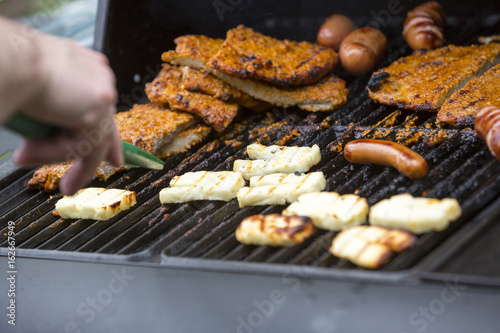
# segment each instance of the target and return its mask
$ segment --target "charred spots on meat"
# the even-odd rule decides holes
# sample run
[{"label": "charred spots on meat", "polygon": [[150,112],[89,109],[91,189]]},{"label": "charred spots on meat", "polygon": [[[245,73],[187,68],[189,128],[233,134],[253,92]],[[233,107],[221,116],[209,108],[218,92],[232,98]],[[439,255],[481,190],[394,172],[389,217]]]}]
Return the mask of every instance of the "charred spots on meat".
[{"label": "charred spots on meat", "polygon": [[457,120],[456,125],[459,127],[473,127],[474,125],[475,120],[475,116],[471,115],[468,115],[465,117]]},{"label": "charred spots on meat", "polygon": [[383,72],[376,73],[372,75],[367,85],[367,88],[371,91],[377,91],[381,86],[384,80],[388,78],[390,75],[389,73],[382,71]]}]

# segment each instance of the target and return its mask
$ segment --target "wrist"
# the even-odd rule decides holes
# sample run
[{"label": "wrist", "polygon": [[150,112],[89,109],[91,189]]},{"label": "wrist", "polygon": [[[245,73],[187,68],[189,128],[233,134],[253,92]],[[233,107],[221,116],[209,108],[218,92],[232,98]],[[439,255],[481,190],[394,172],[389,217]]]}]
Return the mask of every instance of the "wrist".
[{"label": "wrist", "polygon": [[3,123],[15,113],[25,108],[42,91],[48,72],[44,63],[43,54],[39,39],[39,33],[19,24],[0,18],[0,44],[2,51],[0,55],[0,71],[2,79],[0,82],[0,121]]}]

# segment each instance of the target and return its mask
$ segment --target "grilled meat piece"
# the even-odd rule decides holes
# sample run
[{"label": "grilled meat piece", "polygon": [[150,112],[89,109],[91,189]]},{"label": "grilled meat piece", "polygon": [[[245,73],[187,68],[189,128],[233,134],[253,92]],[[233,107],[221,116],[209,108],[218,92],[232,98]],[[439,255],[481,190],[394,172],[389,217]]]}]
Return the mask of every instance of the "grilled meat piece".
[{"label": "grilled meat piece", "polygon": [[[174,154],[185,151],[205,138],[211,129],[204,125],[198,125],[194,116],[186,113],[171,111],[152,104],[146,105],[135,105],[129,112],[122,112],[115,115],[115,120],[122,139],[160,158],[165,158]],[[32,189],[42,189],[49,193],[56,190],[61,179],[74,163],[70,161],[56,164],[46,165],[37,170],[29,181],[28,186]],[[102,161],[93,176],[104,182],[117,172],[130,169],[124,166],[116,168]]]},{"label": "grilled meat piece", "polygon": [[174,139],[178,134],[196,123],[195,117],[187,113],[172,111],[153,104],[136,105],[128,112],[122,112],[115,115],[116,124],[121,135],[122,139],[160,158],[167,157],[161,153],[163,147]]},{"label": "grilled meat piece", "polygon": [[188,91],[201,93],[210,95],[225,102],[234,103],[252,110],[259,112],[264,111],[270,108],[270,104],[256,99],[232,87],[209,73],[204,72],[185,66],[183,69],[182,84],[183,88]]},{"label": "grilled meat piece", "polygon": [[146,85],[146,93],[151,102],[160,105],[169,107],[173,110],[182,110],[199,116],[203,119],[205,123],[213,128],[218,132],[223,132],[236,116],[238,111],[238,106],[235,104],[226,103],[211,96],[197,93],[193,93],[182,89],[182,69],[180,68],[164,64],[162,69],[153,82]]},{"label": "grilled meat piece", "polygon": [[468,82],[465,87],[454,93],[443,105],[438,113],[438,121],[452,125],[467,126],[473,126],[475,117],[478,111],[482,108],[490,105],[500,107],[500,64],[488,70],[484,75],[473,79]]},{"label": "grilled meat piece", "polygon": [[460,89],[471,79],[483,73],[500,62],[500,44],[493,43],[487,45],[475,46],[448,46],[426,52],[418,51],[411,55],[397,60],[389,66],[374,73],[368,85],[369,96],[380,103],[390,105],[395,105],[406,109],[430,111],[437,111],[446,100],[456,91]]},{"label": "grilled meat piece", "polygon": [[177,50],[165,52],[162,56],[163,61],[178,65],[188,66],[192,68],[199,69],[211,74],[233,87],[255,98],[269,103],[276,106],[287,107],[297,106],[302,109],[308,111],[331,111],[341,106],[347,102],[348,92],[345,86],[345,82],[332,74],[328,75],[315,84],[312,85],[289,88],[279,87],[257,80],[247,79],[242,79],[238,77],[225,74],[215,70],[207,65],[207,61],[217,53],[223,41],[219,39],[213,39],[205,36],[195,35],[181,36],[175,40]]},{"label": "grilled meat piece", "polygon": [[286,40],[280,40],[266,36],[242,25],[228,31],[224,42],[215,56],[208,61],[207,65],[225,74],[239,77],[243,79],[256,79],[285,87],[310,84],[315,83],[331,71],[338,61],[338,55],[333,49],[307,42],[297,42]]}]

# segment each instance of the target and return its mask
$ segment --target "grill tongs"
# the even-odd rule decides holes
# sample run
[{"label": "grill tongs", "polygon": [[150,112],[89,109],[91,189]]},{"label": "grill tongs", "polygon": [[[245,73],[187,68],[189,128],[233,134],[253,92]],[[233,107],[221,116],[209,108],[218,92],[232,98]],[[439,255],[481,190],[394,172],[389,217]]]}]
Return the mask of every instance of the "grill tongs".
[{"label": "grill tongs", "polygon": [[[63,129],[46,124],[44,124],[20,114],[15,114],[5,125],[6,127],[20,134],[25,137],[32,138],[45,138],[53,136]],[[162,160],[147,152],[125,141],[122,141],[122,149],[125,161],[125,166],[132,167],[142,167],[144,168],[162,170],[164,165]]]}]

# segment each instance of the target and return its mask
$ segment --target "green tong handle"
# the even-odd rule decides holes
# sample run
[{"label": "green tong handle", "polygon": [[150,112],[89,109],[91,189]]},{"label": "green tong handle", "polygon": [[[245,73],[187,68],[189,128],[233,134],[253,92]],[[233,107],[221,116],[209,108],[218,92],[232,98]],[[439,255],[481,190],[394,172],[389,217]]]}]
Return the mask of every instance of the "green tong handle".
[{"label": "green tong handle", "polygon": [[31,119],[23,115],[18,113],[13,116],[5,125],[8,128],[20,134],[25,137],[30,138],[45,138],[53,136],[60,132],[62,129],[54,126],[41,123],[37,121]]},{"label": "green tong handle", "polygon": [[[16,113],[5,125],[6,127],[28,138],[47,138],[53,136],[62,131],[62,129],[51,125],[45,124],[29,118],[22,114]],[[145,167],[151,169],[156,169],[160,170],[163,169],[163,161],[137,147],[134,146],[122,140],[122,149],[125,159],[125,166],[134,167]]]}]

